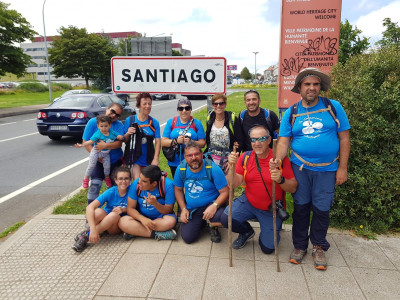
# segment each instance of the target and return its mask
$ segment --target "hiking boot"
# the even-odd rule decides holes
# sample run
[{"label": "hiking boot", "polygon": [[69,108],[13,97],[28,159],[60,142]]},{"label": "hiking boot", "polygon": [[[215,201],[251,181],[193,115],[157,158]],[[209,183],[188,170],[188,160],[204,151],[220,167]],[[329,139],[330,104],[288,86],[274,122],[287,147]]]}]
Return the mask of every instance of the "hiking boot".
[{"label": "hiking boot", "polygon": [[88,189],[89,185],[89,179],[83,179],[82,184],[82,189]]},{"label": "hiking boot", "polygon": [[175,239],[177,235],[175,230],[171,229],[172,230],[162,231],[155,231],[155,239],[159,241],[160,240],[173,240]]},{"label": "hiking boot", "polygon": [[135,238],[135,236],[127,233],[123,233],[123,238],[127,241],[131,240]]},{"label": "hiking boot", "polygon": [[299,264],[303,261],[302,260],[307,253],[307,250],[295,249],[291,253],[289,261],[290,262],[294,264]]},{"label": "hiking boot", "polygon": [[321,246],[314,245],[313,248],[312,252],[312,256],[314,261],[315,268],[319,270],[326,270],[327,268],[327,264],[325,256],[325,252],[321,247]]},{"label": "hiking boot", "polygon": [[89,238],[87,234],[87,233],[79,236],[79,238],[71,248],[77,252],[82,252],[87,246]]},{"label": "hiking boot", "polygon": [[218,227],[209,227],[210,238],[212,242],[217,243],[221,242],[221,234],[219,232]]},{"label": "hiking boot", "polygon": [[232,243],[232,247],[235,249],[240,249],[244,247],[248,240],[252,238],[253,237],[255,233],[253,229],[247,233],[241,234],[240,233],[237,239]]},{"label": "hiking boot", "polygon": [[75,236],[74,240],[77,241],[79,240],[80,236],[84,235],[88,235],[87,234],[89,230],[86,230],[85,228],[85,230],[79,233]]},{"label": "hiking boot", "polygon": [[107,187],[110,188],[112,187],[112,183],[110,178],[108,177],[109,178],[105,178],[104,180]]}]

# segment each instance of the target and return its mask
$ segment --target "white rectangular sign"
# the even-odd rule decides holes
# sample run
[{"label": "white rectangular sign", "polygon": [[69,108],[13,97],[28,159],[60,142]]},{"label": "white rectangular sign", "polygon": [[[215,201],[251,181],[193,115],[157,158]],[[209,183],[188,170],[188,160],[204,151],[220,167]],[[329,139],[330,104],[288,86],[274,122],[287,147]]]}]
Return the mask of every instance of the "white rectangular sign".
[{"label": "white rectangular sign", "polygon": [[226,59],[222,57],[180,57],[174,56],[164,57],[115,57],[111,58],[112,82],[113,91],[117,93],[135,93],[142,92],[180,94],[184,93],[189,94],[213,94],[226,92]]}]

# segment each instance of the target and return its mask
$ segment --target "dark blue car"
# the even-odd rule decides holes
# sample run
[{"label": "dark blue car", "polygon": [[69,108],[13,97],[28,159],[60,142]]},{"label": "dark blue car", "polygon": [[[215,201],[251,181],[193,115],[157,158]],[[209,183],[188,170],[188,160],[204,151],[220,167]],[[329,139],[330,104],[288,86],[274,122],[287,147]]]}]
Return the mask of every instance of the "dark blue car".
[{"label": "dark blue car", "polygon": [[113,103],[120,103],[124,108],[123,113],[120,119],[122,121],[126,119],[129,116],[136,113],[132,107],[125,105],[125,102],[118,98],[117,96],[109,94],[73,94],[61,98],[51,104],[46,108],[39,111],[37,119],[37,127],[40,134],[48,136],[51,140],[59,140],[63,136],[82,137],[83,132],[88,121],[92,118],[104,113],[107,107]]}]

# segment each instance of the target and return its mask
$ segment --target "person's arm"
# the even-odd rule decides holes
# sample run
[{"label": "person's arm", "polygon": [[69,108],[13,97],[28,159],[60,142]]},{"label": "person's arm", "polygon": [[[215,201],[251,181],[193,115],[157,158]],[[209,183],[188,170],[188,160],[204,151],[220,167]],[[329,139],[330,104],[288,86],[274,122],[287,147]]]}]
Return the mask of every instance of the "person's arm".
[{"label": "person's arm", "polygon": [[347,171],[348,167],[348,161],[350,153],[350,134],[349,130],[346,130],[338,133],[340,150],[339,148],[339,165],[338,169],[336,173],[336,185],[340,185],[347,181],[348,177]]},{"label": "person's arm", "polygon": [[146,197],[145,198],[148,203],[152,205],[162,214],[168,214],[172,212],[173,208],[173,204],[168,205],[168,204],[163,205],[158,202],[156,197],[155,196],[148,193],[148,196]]},{"label": "person's arm", "polygon": [[270,170],[271,175],[271,179],[281,186],[281,188],[286,192],[292,193],[296,192],[297,187],[298,185],[297,180],[293,177],[289,179],[284,178],[279,169],[274,169]]},{"label": "person's arm", "polygon": [[99,151],[103,151],[101,150],[106,149],[111,150],[121,148],[122,144],[122,142],[120,141],[116,141],[109,143],[103,142],[105,141],[100,140],[96,145],[95,148]]},{"label": "person's arm", "polygon": [[186,207],[185,199],[183,191],[183,187],[174,186],[174,191],[176,200],[181,210],[181,214],[180,217],[182,222],[184,223],[188,223],[189,219],[189,213],[187,208]]},{"label": "person's arm", "polygon": [[229,191],[228,186],[225,186],[225,187],[219,190],[219,195],[215,201],[209,205],[205,211],[203,213],[203,219],[206,220],[213,218],[219,207],[225,203],[228,198],[229,194]]},{"label": "person's arm", "polygon": [[90,146],[90,150],[89,152],[91,151],[92,147],[92,146],[94,142],[93,140],[88,140],[90,141],[82,141],[82,143],[81,144],[77,143],[74,146],[78,148],[86,147],[85,148],[87,149],[88,146]]},{"label": "person's arm", "polygon": [[95,211],[101,204],[97,199],[93,201],[86,207],[86,218],[88,222],[90,229],[89,241],[93,243],[97,243],[100,239],[99,233],[96,229],[95,215]]},{"label": "person's arm", "polygon": [[201,139],[197,141],[196,141],[199,145],[202,149],[205,145],[206,143],[206,140],[205,139]]},{"label": "person's arm", "polygon": [[[283,136],[279,137],[277,142],[276,157],[276,161],[274,162],[280,161],[280,163],[281,163],[287,154],[288,150],[290,145],[291,137],[281,137]],[[275,166],[275,168],[279,167],[280,166]]]},{"label": "person's arm", "polygon": [[127,211],[129,216],[138,221],[150,232],[156,228],[156,225],[154,221],[144,216],[136,209],[137,203],[137,201],[133,199],[128,196],[128,198]]},{"label": "person's arm", "polygon": [[155,151],[153,159],[151,163],[151,165],[155,165],[158,166],[159,164],[159,158],[161,147],[161,140],[160,138],[156,138],[155,141]]},{"label": "person's arm", "polygon": [[[237,152],[231,152],[231,153],[228,158],[228,163],[234,167],[234,169],[236,165],[238,160],[239,153]],[[234,189],[239,186],[243,183],[244,176],[235,172],[233,184],[233,187]],[[226,178],[228,182],[228,186],[230,186],[231,182],[231,177],[229,171],[228,174],[227,173]]]}]

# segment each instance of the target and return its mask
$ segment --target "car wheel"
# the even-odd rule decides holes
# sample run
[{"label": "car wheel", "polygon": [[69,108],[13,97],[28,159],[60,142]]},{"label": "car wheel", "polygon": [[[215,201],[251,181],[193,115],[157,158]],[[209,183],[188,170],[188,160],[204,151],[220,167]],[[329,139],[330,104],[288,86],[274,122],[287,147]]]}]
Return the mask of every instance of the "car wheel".
[{"label": "car wheel", "polygon": [[168,98],[168,100],[172,100],[173,99],[173,95],[169,95]]},{"label": "car wheel", "polygon": [[63,137],[62,136],[56,135],[50,135],[52,136],[47,136],[52,140],[59,140]]}]

